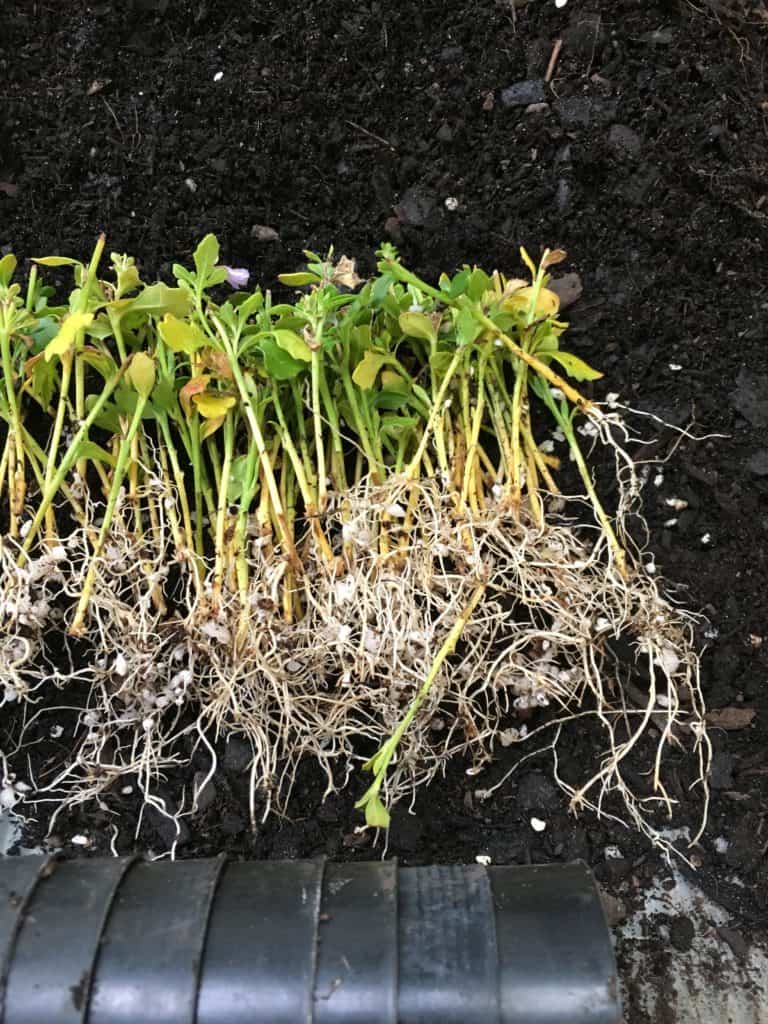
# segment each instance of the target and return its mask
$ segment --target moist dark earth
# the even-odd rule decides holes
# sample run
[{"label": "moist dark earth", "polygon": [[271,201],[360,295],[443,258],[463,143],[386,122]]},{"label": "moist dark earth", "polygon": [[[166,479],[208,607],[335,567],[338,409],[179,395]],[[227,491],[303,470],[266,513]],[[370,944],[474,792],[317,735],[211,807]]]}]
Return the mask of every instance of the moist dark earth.
[{"label": "moist dark earth", "polygon": [[[694,853],[698,883],[732,912],[746,937],[768,925],[768,571],[768,89],[765,62],[768,16],[765,3],[614,1],[610,3],[496,2],[245,2],[150,0],[87,3],[17,0],[0,11],[0,252],[13,250],[20,259],[56,253],[86,257],[101,230],[110,248],[136,255],[146,278],[169,275],[172,261],[188,262],[200,236],[214,230],[229,265],[248,266],[263,285],[301,265],[303,248],[353,255],[368,273],[381,240],[395,241],[409,265],[429,279],[467,262],[520,274],[519,245],[567,249],[565,271],[580,274],[584,294],[569,310],[571,348],[606,375],[595,387],[696,436],[696,441],[646,419],[638,427],[652,443],[637,456],[665,460],[662,484],[644,488],[649,554],[687,607],[704,615],[702,677],[709,708],[734,729],[713,725],[714,760],[709,826]],[[472,800],[477,783],[458,762],[409,808],[396,809],[386,851],[407,863],[470,862],[480,853],[501,864],[586,858],[607,888],[631,903],[664,864],[644,840],[608,820],[569,816],[566,797],[551,782],[551,754],[531,760],[486,804]],[[248,825],[246,753],[233,744],[226,753],[203,810],[182,829],[177,854],[357,858],[377,857],[352,805],[364,782],[323,802],[324,780],[307,764],[296,782],[286,817],[272,815],[253,836]],[[127,794],[55,822],[61,844],[78,831],[96,837],[88,853],[104,852],[116,823],[115,849],[165,849],[172,838],[163,819],[141,810]],[[667,768],[681,824],[695,825],[701,797],[687,788],[693,766],[673,754]],[[581,725],[562,740],[559,765],[564,776],[594,755],[596,737]],[[5,708],[0,748],[11,746],[19,724]],[[634,782],[643,787],[649,747],[633,760]],[[488,785],[510,767],[502,757],[482,781]],[[557,39],[563,43],[549,83],[543,81]],[[673,497],[688,503],[678,514],[665,503]],[[605,846],[618,845],[622,857],[606,860]],[[529,826],[534,815],[548,824],[540,834]],[[55,750],[35,752],[39,765]]]}]

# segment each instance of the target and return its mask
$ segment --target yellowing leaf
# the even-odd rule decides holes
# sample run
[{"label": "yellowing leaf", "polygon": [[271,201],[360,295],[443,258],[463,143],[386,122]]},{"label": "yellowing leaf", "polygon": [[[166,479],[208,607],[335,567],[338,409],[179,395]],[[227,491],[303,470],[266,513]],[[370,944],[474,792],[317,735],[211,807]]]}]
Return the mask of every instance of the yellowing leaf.
[{"label": "yellowing leaf", "polygon": [[200,433],[201,439],[204,440],[212,435],[220,428],[224,421],[225,417],[224,415],[211,419],[206,419],[202,425]]},{"label": "yellowing leaf", "polygon": [[577,381],[592,380],[600,379],[603,375],[603,373],[592,368],[583,360],[571,353],[559,351],[554,351],[546,354],[552,359],[556,361],[565,369],[566,373]]},{"label": "yellowing leaf", "polygon": [[363,358],[356,368],[352,376],[353,382],[359,387],[365,390],[373,388],[379,371],[386,361],[386,355],[372,350],[367,350],[364,354]]},{"label": "yellowing leaf", "polygon": [[209,348],[204,351],[200,358],[200,363],[203,368],[210,370],[218,377],[228,380],[233,380],[233,373],[229,362],[225,353],[215,349]]},{"label": "yellowing leaf", "polygon": [[389,813],[376,793],[372,793],[359,801],[354,805],[358,808],[364,808],[366,824],[371,827],[382,828],[388,828],[390,824],[390,817]]},{"label": "yellowing leaf", "polygon": [[210,376],[206,374],[202,374],[193,378],[182,387],[179,393],[179,399],[186,415],[190,416],[192,411],[191,404],[191,399],[205,391],[210,380]]},{"label": "yellowing leaf", "polygon": [[311,350],[307,342],[299,335],[293,331],[286,329],[275,329],[271,333],[278,346],[286,352],[293,358],[300,361],[311,362],[312,357]]},{"label": "yellowing leaf", "polygon": [[383,389],[403,391],[410,390],[410,386],[402,376],[396,371],[384,369],[381,374],[381,385]]},{"label": "yellowing leaf", "polygon": [[32,262],[45,266],[51,267],[72,266],[82,265],[76,260],[71,258],[56,256],[50,256],[52,257],[32,258]]},{"label": "yellowing leaf", "polygon": [[567,258],[567,254],[564,250],[558,249],[551,251],[546,249],[540,265],[545,269],[549,267],[560,263]]},{"label": "yellowing leaf", "polygon": [[133,356],[125,376],[140,396],[145,399],[149,398],[155,384],[156,374],[154,361],[146,352],[138,352]]},{"label": "yellowing leaf", "polygon": [[[536,316],[555,316],[559,310],[559,298],[553,291],[541,287],[537,297],[535,311]],[[534,293],[534,286],[527,286],[516,291],[504,302],[504,309],[509,310],[528,310]]]},{"label": "yellowing leaf", "polygon": [[537,269],[533,261],[525,248],[521,246],[520,249],[520,254],[521,258],[530,271],[533,278],[535,278],[537,273]]},{"label": "yellowing leaf", "polygon": [[10,282],[17,265],[16,257],[11,253],[7,253],[0,261],[0,285],[7,286]]},{"label": "yellowing leaf", "polygon": [[399,325],[404,334],[410,337],[414,337],[421,338],[435,344],[437,340],[437,331],[435,326],[431,319],[423,313],[407,311],[399,315]]},{"label": "yellowing leaf", "polygon": [[352,289],[357,287],[364,281],[356,274],[356,265],[355,260],[343,255],[342,255],[335,267],[331,278],[332,282]]},{"label": "yellowing leaf", "polygon": [[318,284],[320,279],[317,275],[307,272],[299,272],[295,273],[287,273],[278,275],[278,279],[284,284],[294,287],[299,287],[312,284]]},{"label": "yellowing leaf", "polygon": [[46,361],[50,361],[55,356],[62,356],[73,346],[78,332],[88,326],[93,320],[93,313],[73,313],[64,320],[56,336],[49,341],[44,351]]},{"label": "yellowing leaf", "polygon": [[524,279],[518,278],[514,278],[510,279],[502,278],[503,284],[501,291],[501,295],[502,299],[507,299],[522,288],[528,287],[527,283]]},{"label": "yellowing leaf", "polygon": [[197,325],[177,318],[171,313],[166,313],[157,328],[164,343],[174,352],[192,354],[207,343],[206,335]]},{"label": "yellowing leaf", "polygon": [[216,419],[225,415],[229,409],[235,406],[236,402],[235,396],[212,393],[205,393],[193,396],[193,401],[200,415],[206,419]]}]

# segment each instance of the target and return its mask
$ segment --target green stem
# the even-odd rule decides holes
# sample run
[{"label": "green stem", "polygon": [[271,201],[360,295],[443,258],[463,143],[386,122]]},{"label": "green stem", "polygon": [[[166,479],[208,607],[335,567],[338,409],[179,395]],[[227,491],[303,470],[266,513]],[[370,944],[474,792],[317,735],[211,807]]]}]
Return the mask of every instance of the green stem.
[{"label": "green stem", "polygon": [[18,517],[23,514],[26,492],[25,469],[25,452],[23,438],[23,429],[14,381],[13,357],[11,353],[10,340],[11,330],[5,321],[0,327],[0,348],[5,388],[10,414],[10,433],[14,448],[9,453],[10,479],[10,532],[13,537],[18,536]]},{"label": "green stem", "polygon": [[299,572],[301,565],[285,516],[285,512],[267,448],[257,417],[253,408],[251,397],[236,354],[227,343],[227,354],[230,367],[243,404],[245,415],[258,451],[262,471],[268,489],[274,512],[286,553],[295,569]]},{"label": "green stem", "polygon": [[387,770],[401,740],[428,694],[445,660],[452,654],[461,635],[485,590],[485,584],[480,584],[474,590],[468,603],[453,626],[434,659],[424,682],[391,737],[385,742],[377,753],[364,766],[364,770],[374,772],[374,781],[361,799],[356,802],[355,807],[365,809],[367,824],[378,827],[387,827],[389,823],[389,816],[379,798],[379,793],[386,776]]},{"label": "green stem", "polygon": [[323,374],[320,328],[318,326],[314,344],[318,347],[313,347],[312,351],[311,374],[311,408],[313,419],[318,482],[317,489],[317,499],[318,511],[323,512],[327,502],[327,478],[320,394],[320,379]]},{"label": "green stem", "polygon": [[131,454],[132,443],[140,424],[147,401],[147,397],[140,394],[127,434],[121,443],[113,475],[112,483],[103,519],[72,623],[69,630],[70,635],[79,636],[85,632],[85,621],[96,576],[97,563],[101,556],[110,529],[116,506]]},{"label": "green stem", "polygon": [[36,264],[32,264],[29,274],[25,306],[29,313],[34,313],[35,297],[38,272]]},{"label": "green stem", "polygon": [[418,475],[421,462],[431,435],[434,431],[437,423],[443,412],[443,407],[449,387],[465,354],[465,349],[457,349],[447,369],[436,396],[432,409],[417,450],[406,470],[406,476],[411,479],[415,479]]},{"label": "green stem", "polygon": [[364,452],[369,465],[369,471],[374,482],[380,484],[383,478],[381,461],[374,450],[369,430],[362,416],[355,389],[347,363],[344,360],[341,364],[341,373],[342,383],[354,421],[354,427],[357,433]]},{"label": "green stem", "polygon": [[224,571],[225,547],[224,540],[227,514],[229,479],[231,471],[235,429],[233,415],[227,414],[224,420],[223,428],[224,440],[224,456],[219,477],[219,493],[215,532],[215,558],[213,582],[213,603],[214,611],[218,612],[222,591]]},{"label": "green stem", "polygon": [[337,491],[346,491],[347,487],[342,438],[340,430],[340,420],[337,408],[330,391],[325,372],[321,372],[320,381],[320,391],[328,423],[330,427],[331,443],[333,455],[332,462],[332,477]]},{"label": "green stem", "polygon": [[77,432],[57,469],[53,469],[53,460],[48,455],[46,478],[37,511],[26,536],[17,563],[21,566],[25,561],[28,553],[35,539],[41,523],[55,498],[67,474],[77,460],[80,446],[86,438],[89,428],[100,414],[103,408],[124,375],[128,364],[124,364],[105,384],[104,389]]},{"label": "green stem", "polygon": [[[49,453],[46,468],[46,492],[51,485],[56,472],[56,464],[63,427],[74,356],[74,352],[70,350],[61,356],[61,376],[59,397],[52,435],[49,445]],[[80,431],[83,435],[82,440],[87,437],[82,426]]]},{"label": "green stem", "polygon": [[465,506],[474,474],[481,427],[485,409],[485,372],[490,352],[487,348],[481,355],[479,361],[477,385],[477,402],[475,407],[468,447],[460,502],[461,507]]},{"label": "green stem", "polygon": [[113,310],[108,310],[108,317],[115,341],[119,357],[122,363],[126,360],[127,356],[126,348],[122,332],[122,327],[119,316],[115,314]]}]

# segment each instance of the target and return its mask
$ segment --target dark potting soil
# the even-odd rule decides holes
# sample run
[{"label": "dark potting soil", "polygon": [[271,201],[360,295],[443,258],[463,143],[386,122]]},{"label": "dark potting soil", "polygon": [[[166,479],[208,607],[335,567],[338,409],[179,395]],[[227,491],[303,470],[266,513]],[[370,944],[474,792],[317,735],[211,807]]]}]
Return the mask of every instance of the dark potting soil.
[{"label": "dark potting soil", "polygon": [[[18,1],[0,7],[0,253],[86,255],[102,229],[111,248],[137,255],[146,277],[169,274],[172,260],[187,261],[202,234],[216,231],[228,264],[249,267],[263,284],[301,265],[303,247],[357,256],[362,272],[372,270],[374,250],[383,238],[396,242],[410,266],[429,278],[465,262],[521,273],[518,248],[563,247],[570,255],[563,270],[580,275],[584,295],[569,309],[571,349],[606,372],[594,393],[619,392],[623,401],[706,439],[690,440],[649,420],[639,422],[652,444],[637,456],[660,459],[643,494],[658,573],[681,585],[680,601],[707,616],[702,669],[715,749],[709,826],[697,850],[698,882],[734,913],[747,934],[768,924],[768,611],[766,553],[768,534],[768,97],[764,62],[768,17],[764,2],[617,0],[605,3],[494,0],[400,0],[217,3],[212,0]],[[663,864],[645,840],[608,820],[569,817],[566,798],[551,782],[551,754],[532,759],[486,804],[472,795],[505,772],[507,752],[479,781],[458,761],[409,808],[396,808],[387,851],[409,863],[469,861],[484,853],[497,863],[586,858],[608,888],[630,899]],[[355,833],[361,778],[323,802],[325,779],[308,763],[296,781],[287,817],[271,816],[252,836],[248,822],[246,752],[233,742],[198,814],[181,828],[178,855],[208,855],[224,850],[257,857],[371,857],[371,837]],[[91,837],[88,854],[113,847],[166,849],[175,832],[163,816],[140,810],[134,790],[59,818],[54,828],[65,847],[76,832]],[[687,790],[692,766],[672,753],[667,769],[681,824],[695,824],[700,796]],[[564,779],[594,756],[594,732],[575,725],[561,741],[559,766]],[[0,750],[11,746],[20,722],[6,707],[0,727]],[[633,784],[644,787],[650,749],[642,748],[632,762]],[[59,755],[50,742],[30,750],[32,769]],[[168,778],[168,797],[208,766],[201,757],[184,780]],[[543,80],[557,38],[563,43],[550,85]],[[606,859],[605,846],[618,846],[622,856]],[[533,816],[547,823],[542,833],[530,827]],[[678,512],[667,503],[673,497],[688,503]]]}]

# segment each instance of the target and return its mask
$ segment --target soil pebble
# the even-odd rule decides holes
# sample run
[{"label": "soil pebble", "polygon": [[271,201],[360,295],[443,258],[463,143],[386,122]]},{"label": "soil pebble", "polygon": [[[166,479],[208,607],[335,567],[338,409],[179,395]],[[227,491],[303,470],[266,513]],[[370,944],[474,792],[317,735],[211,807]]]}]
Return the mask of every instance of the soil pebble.
[{"label": "soil pebble", "polygon": [[543,79],[533,79],[525,81],[518,82],[505,88],[501,91],[500,98],[501,105],[506,108],[525,107],[546,102],[547,96],[547,88]]},{"label": "soil pebble", "polygon": [[625,125],[619,124],[615,124],[611,126],[609,133],[609,144],[619,157],[636,158],[640,153],[642,144],[639,135],[632,129]]},{"label": "soil pebble", "polygon": [[762,449],[750,456],[747,462],[747,467],[753,475],[760,477],[768,476],[768,449]]},{"label": "soil pebble", "polygon": [[254,224],[251,229],[251,237],[260,242],[276,242],[280,240],[280,236],[276,229],[266,225],[258,224]]},{"label": "soil pebble", "polygon": [[614,99],[606,99],[576,96],[560,98],[554,102],[554,108],[564,128],[569,129],[586,128],[593,124],[607,124],[614,118],[618,108],[618,101]]},{"label": "soil pebble", "polygon": [[753,373],[745,367],[739,370],[736,380],[736,386],[730,395],[731,403],[736,411],[753,426],[759,428],[768,427],[768,376]]},{"label": "soil pebble", "polygon": [[395,212],[401,224],[413,227],[423,227],[438,205],[437,196],[432,192],[417,185],[406,190],[395,208]]}]

